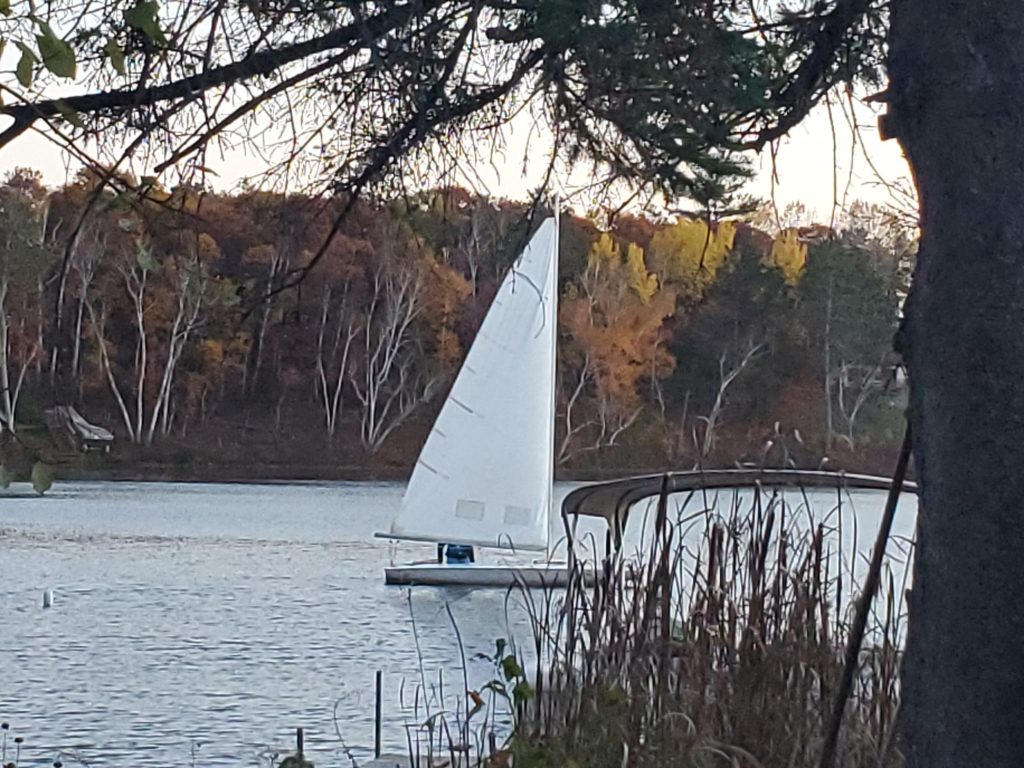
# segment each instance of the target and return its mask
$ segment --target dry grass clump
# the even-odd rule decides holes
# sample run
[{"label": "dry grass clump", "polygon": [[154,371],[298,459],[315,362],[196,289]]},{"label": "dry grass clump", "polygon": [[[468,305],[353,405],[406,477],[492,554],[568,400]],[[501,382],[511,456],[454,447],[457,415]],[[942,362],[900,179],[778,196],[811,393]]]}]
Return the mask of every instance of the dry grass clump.
[{"label": "dry grass clump", "polygon": [[[781,496],[762,490],[741,510],[737,495],[726,513],[692,509],[700,494],[672,513],[663,494],[639,556],[620,553],[606,562],[596,587],[586,588],[578,577],[562,599],[553,595],[533,602],[536,657],[543,660],[531,680],[532,694],[520,707],[507,754],[517,766],[577,766],[584,768],[747,766],[816,768],[843,664],[843,656],[853,604],[850,584],[864,567],[841,549],[841,524],[850,525],[850,509],[835,508],[817,521],[808,503],[790,507]],[[898,710],[903,585],[895,582],[896,563],[890,562],[874,609],[839,744],[836,766],[900,766],[903,762],[891,733]]]}]

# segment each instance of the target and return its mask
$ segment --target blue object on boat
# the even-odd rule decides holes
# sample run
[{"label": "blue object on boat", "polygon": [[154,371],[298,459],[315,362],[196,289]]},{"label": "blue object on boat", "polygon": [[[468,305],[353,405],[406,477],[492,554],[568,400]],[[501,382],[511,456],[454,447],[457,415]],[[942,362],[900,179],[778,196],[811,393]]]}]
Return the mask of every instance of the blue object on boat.
[{"label": "blue object on boat", "polygon": [[468,564],[474,561],[474,555],[472,546],[454,544],[448,544],[446,547],[446,559],[448,564]]}]

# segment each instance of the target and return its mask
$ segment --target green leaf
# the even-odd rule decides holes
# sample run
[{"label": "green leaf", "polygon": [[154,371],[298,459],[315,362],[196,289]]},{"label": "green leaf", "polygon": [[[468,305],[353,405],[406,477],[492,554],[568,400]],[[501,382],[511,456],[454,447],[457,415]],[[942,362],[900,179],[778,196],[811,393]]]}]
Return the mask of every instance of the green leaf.
[{"label": "green leaf", "polygon": [[43,66],[58,77],[69,78],[74,78],[77,70],[75,53],[71,45],[57,36],[49,25],[38,20],[37,24],[40,29],[40,34],[36,35],[36,39]]},{"label": "green leaf", "polygon": [[0,0],[0,14],[6,16],[10,16],[12,12],[11,4],[10,0]]},{"label": "green leaf", "polygon": [[514,655],[510,654],[501,660],[501,668],[506,680],[512,680],[522,677],[524,673],[522,669]]},{"label": "green leaf", "polygon": [[5,466],[0,465],[0,488],[5,489],[9,487],[12,480],[12,476]]},{"label": "green leaf", "polygon": [[31,482],[36,493],[41,496],[45,494],[52,486],[54,481],[54,468],[50,465],[39,461],[34,464],[31,473]]},{"label": "green leaf", "polygon": [[534,697],[534,692],[531,686],[526,681],[519,681],[514,687],[512,692],[513,700],[516,704],[522,704],[528,701]]},{"label": "green leaf", "polygon": [[124,18],[127,25],[140,31],[152,40],[162,46],[167,44],[167,40],[159,25],[158,14],[160,5],[154,0],[142,0],[131,8],[125,10]]},{"label": "green leaf", "polygon": [[31,87],[33,80],[33,74],[34,66],[38,61],[38,59],[33,51],[26,45],[20,41],[15,43],[22,53],[16,68],[16,76],[20,84],[25,88]]},{"label": "green leaf", "polygon": [[125,59],[124,52],[114,38],[109,38],[106,43],[103,49],[115,71],[122,76],[126,74]]}]

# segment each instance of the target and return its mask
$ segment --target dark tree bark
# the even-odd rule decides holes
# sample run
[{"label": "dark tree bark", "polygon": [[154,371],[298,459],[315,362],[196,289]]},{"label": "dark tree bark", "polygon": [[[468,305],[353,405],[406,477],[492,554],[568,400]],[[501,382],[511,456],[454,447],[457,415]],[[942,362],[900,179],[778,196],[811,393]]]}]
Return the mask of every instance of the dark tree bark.
[{"label": "dark tree bark", "polygon": [[900,346],[909,365],[914,456],[923,488],[904,674],[904,735],[909,768],[982,768],[1024,765],[1021,728],[1024,723],[1024,3],[1002,1],[892,0],[890,37],[891,129],[905,149],[919,191],[922,241]]}]

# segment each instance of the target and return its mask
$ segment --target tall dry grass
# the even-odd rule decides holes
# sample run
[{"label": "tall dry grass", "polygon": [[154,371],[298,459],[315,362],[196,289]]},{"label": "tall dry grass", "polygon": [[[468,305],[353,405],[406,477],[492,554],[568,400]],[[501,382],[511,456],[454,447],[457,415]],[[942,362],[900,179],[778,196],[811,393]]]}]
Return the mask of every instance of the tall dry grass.
[{"label": "tall dry grass", "polygon": [[[531,678],[532,694],[517,707],[514,731],[505,754],[517,767],[560,766],[588,768],[749,766],[816,768],[843,664],[843,656],[855,599],[860,555],[842,551],[841,525],[852,525],[840,491],[834,508],[822,515],[814,512],[806,496],[795,506],[779,494],[760,489],[748,505],[736,497],[719,513],[705,494],[696,494],[678,507],[662,495],[640,552],[619,552],[605,562],[596,587],[584,586],[582,563],[574,563],[574,581],[564,595],[524,595],[533,613],[534,637],[530,655],[540,660]],[[836,765],[851,768],[900,766],[902,762],[893,728],[898,712],[904,584],[896,579],[903,566],[889,562],[875,603],[838,746]],[[895,558],[909,558],[909,547],[897,544]]]}]

